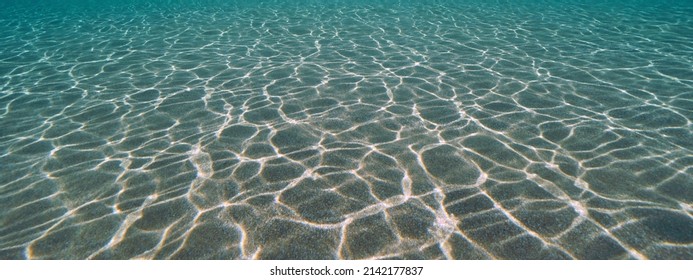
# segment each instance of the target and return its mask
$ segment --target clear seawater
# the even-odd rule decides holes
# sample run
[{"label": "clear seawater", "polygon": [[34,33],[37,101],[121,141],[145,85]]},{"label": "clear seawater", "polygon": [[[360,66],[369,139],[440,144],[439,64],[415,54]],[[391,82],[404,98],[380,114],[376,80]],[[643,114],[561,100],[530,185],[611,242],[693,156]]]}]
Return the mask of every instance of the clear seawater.
[{"label": "clear seawater", "polygon": [[693,1],[404,1],[211,1],[48,1],[5,1],[0,2],[0,259],[450,259],[693,259]]}]

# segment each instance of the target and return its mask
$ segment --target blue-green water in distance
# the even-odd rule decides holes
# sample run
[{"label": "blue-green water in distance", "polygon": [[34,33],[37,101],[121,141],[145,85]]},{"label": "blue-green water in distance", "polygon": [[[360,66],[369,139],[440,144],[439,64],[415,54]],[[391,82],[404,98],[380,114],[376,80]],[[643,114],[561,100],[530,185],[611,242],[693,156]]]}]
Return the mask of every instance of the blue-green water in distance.
[{"label": "blue-green water in distance", "polygon": [[693,259],[693,5],[692,1],[479,1],[1,1],[0,6],[0,259],[488,259]]}]

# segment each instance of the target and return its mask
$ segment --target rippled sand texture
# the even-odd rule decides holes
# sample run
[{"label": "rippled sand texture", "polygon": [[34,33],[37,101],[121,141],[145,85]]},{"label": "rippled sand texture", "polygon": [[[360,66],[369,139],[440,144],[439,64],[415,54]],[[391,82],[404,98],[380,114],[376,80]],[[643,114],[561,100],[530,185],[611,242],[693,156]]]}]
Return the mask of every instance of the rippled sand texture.
[{"label": "rippled sand texture", "polygon": [[416,1],[409,3],[367,1],[371,4],[274,2],[260,5],[117,4],[110,6],[27,7],[6,4],[0,22],[0,259],[142,259],[488,259],[634,259],[693,259],[693,7],[680,1],[659,6],[610,2],[574,4],[532,1],[505,3]]}]

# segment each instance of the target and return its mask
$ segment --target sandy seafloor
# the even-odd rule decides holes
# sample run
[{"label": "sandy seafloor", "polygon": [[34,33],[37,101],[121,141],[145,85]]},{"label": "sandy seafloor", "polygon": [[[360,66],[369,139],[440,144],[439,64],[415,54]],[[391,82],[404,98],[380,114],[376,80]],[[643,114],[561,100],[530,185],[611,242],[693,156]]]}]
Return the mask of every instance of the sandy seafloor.
[{"label": "sandy seafloor", "polygon": [[693,1],[426,1],[184,1],[7,1],[0,2],[0,259],[616,259],[693,259]]}]

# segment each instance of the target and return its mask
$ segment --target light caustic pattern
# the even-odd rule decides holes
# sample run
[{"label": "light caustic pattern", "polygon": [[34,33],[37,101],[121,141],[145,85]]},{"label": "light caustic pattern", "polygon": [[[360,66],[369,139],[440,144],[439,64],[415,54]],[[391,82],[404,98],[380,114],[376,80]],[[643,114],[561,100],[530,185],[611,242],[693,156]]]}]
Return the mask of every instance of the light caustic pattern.
[{"label": "light caustic pattern", "polygon": [[0,258],[65,259],[139,258],[170,259],[434,259],[693,258],[693,31],[693,10],[690,6],[634,7],[616,3],[574,5],[534,2],[521,4],[458,3],[441,4],[351,5],[168,6],[140,5],[64,10],[7,8],[0,20]]}]

